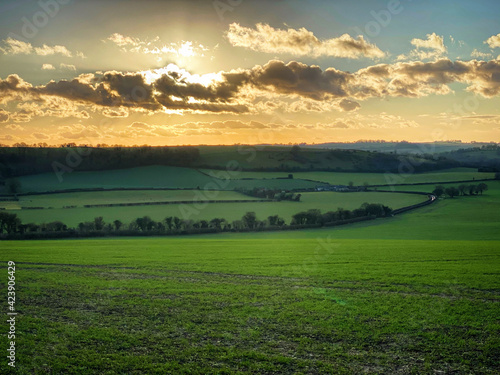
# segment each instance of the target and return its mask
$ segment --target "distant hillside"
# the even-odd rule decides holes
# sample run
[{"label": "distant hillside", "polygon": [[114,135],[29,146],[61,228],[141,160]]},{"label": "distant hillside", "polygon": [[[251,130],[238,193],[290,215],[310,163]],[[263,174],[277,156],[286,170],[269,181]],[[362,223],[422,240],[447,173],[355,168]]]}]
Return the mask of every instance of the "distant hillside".
[{"label": "distant hillside", "polygon": [[[192,164],[202,168],[224,168],[230,159],[236,161],[241,168],[248,171],[287,171],[291,172],[302,171],[334,171],[357,172],[397,172],[402,163],[408,163],[404,155],[359,150],[319,149],[297,146],[250,146],[242,145],[238,146],[205,146],[199,147],[201,157]],[[426,157],[412,157],[412,163],[416,171],[426,171],[457,167],[461,165],[457,162],[447,160],[443,158],[436,160],[432,154]]]},{"label": "distant hillside", "polygon": [[390,153],[394,152],[404,154],[428,154],[450,152],[465,149],[470,149],[492,145],[489,143],[471,143],[449,142],[433,142],[421,143],[399,142],[374,142],[337,143],[326,143],[310,145],[304,145],[303,147],[318,149],[346,149],[372,151]]},{"label": "distant hillside", "polygon": [[95,148],[91,147],[33,148],[27,147],[0,148],[0,181],[10,177],[22,176],[43,173],[81,171],[98,171],[150,166],[156,165],[178,167],[214,169],[224,169],[228,166],[248,171],[276,171],[287,172],[310,171],[377,172],[407,172],[409,167],[416,172],[424,172],[465,166],[470,167],[493,166],[498,165],[498,149],[459,151],[438,154],[417,154],[409,156],[399,153],[344,149],[317,149],[313,147],[285,146],[261,146],[235,145],[233,146],[145,147],[128,148],[122,147]]},{"label": "distant hillside", "polygon": [[459,163],[464,166],[472,166],[472,167],[489,169],[492,171],[500,171],[500,146],[484,146],[480,148],[479,147],[470,149],[462,149],[451,152],[443,153],[442,156],[449,160],[452,160]]},{"label": "distant hillside", "polygon": [[137,147],[133,148],[121,147],[100,148],[92,147],[73,147],[45,148],[23,147],[0,147],[0,177],[4,178],[57,171],[65,174],[74,170],[83,171],[95,171],[138,167],[156,165],[184,167],[191,166],[194,161],[199,159],[199,150],[195,147]]}]

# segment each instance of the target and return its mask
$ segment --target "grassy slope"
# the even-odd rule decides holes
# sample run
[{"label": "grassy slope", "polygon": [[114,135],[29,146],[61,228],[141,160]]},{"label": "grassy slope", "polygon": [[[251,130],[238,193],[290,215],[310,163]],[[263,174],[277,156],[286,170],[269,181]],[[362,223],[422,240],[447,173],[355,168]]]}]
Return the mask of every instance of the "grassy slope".
[{"label": "grassy slope", "polygon": [[[338,227],[333,229],[329,228],[289,232],[259,233],[259,238],[299,239],[320,237],[330,235],[335,238],[344,239],[376,239],[419,240],[423,239],[444,241],[459,240],[481,241],[486,240],[500,240],[500,181],[488,182],[489,190],[482,196],[470,196],[451,198],[440,198],[437,203],[392,218],[384,219]],[[244,241],[256,237],[249,233],[242,233],[237,236]]]},{"label": "grassy slope", "polygon": [[[438,181],[448,181],[469,179],[492,178],[494,173],[479,173],[472,169],[465,168],[418,174],[403,175],[372,173],[313,172],[300,172],[294,173],[294,179],[276,179],[276,177],[286,177],[289,173],[279,172],[241,172],[233,171],[230,175],[224,171],[210,171],[216,178],[204,174],[194,169],[162,166],[152,166],[100,172],[82,172],[76,171],[62,175],[62,182],[59,181],[55,173],[49,173],[19,177],[22,187],[21,192],[40,192],[58,190],[84,188],[177,188],[186,189],[199,187],[222,190],[232,190],[236,188],[244,188],[251,189],[255,187],[280,188],[289,190],[294,189],[315,188],[319,183],[301,180],[306,179],[321,181],[328,183],[346,185],[351,181],[356,185],[361,185],[366,182],[374,184],[408,183]],[[256,180],[241,180],[241,178],[256,178]],[[230,177],[234,179],[230,181],[225,181]],[[227,157],[227,151],[222,153]]]},{"label": "grassy slope", "polygon": [[323,145],[307,146],[314,148],[343,149],[348,149],[365,150],[383,152],[393,152],[395,151],[400,154],[404,153],[423,154],[448,152],[466,148],[480,147],[485,144],[450,143],[446,142],[432,143],[395,143],[391,142],[379,143],[368,143],[358,142],[356,143],[328,143]]},{"label": "grassy slope", "polygon": [[[83,208],[81,202],[62,200],[69,204],[78,205],[78,208],[67,209],[59,208],[40,210],[10,210],[9,212],[16,213],[25,223],[32,222],[39,223],[59,220],[70,226],[76,226],[79,222],[92,220],[98,216],[102,216],[107,223],[119,219],[124,222],[129,222],[139,217],[147,215],[156,220],[162,220],[168,216],[177,216],[183,218],[183,212],[193,213],[185,219],[193,220],[212,219],[216,217],[222,217],[229,221],[240,219],[247,211],[254,211],[259,219],[264,219],[271,215],[279,215],[289,222],[292,216],[300,211],[311,209],[320,209],[324,212],[331,210],[335,211],[340,207],[347,209],[354,209],[360,207],[364,202],[381,203],[395,209],[421,202],[426,197],[404,194],[380,193],[351,193],[320,192],[302,194],[301,202],[283,201],[279,202],[233,203],[210,203],[200,206],[199,203],[187,204],[120,207]],[[54,207],[62,204],[55,202],[57,195],[29,196],[32,206],[48,206],[54,202]],[[211,199],[252,199],[251,197],[233,192],[217,192],[207,193],[206,198]],[[183,191],[184,200],[194,200],[199,199],[199,191]],[[78,193],[83,195],[88,194],[101,195],[105,193]],[[2,202],[7,205],[12,205],[12,202]],[[133,202],[133,198],[127,198]]]},{"label": "grassy slope", "polygon": [[311,163],[317,168],[331,168],[352,169],[354,166],[353,159],[361,163],[366,160],[367,153],[363,151],[358,151],[346,158],[340,159],[333,157],[327,160],[328,150],[309,150],[305,149],[301,150],[301,157],[295,159],[290,153],[291,146],[243,146],[205,147],[199,147],[201,157],[198,165],[205,165],[226,167],[228,160],[232,160],[237,161],[239,166],[243,168],[277,168],[284,165],[293,168],[309,168]]},{"label": "grassy slope", "polygon": [[192,169],[176,167],[158,166],[153,166],[149,167],[142,167],[118,170],[112,170],[101,172],[82,172],[76,171],[62,175],[62,182],[59,182],[56,173],[49,173],[19,177],[22,186],[22,191],[44,191],[68,189],[83,188],[106,188],[147,187],[192,188],[210,182],[210,177],[204,175]]},{"label": "grassy slope", "polygon": [[[177,167],[157,166],[135,168],[97,172],[81,172],[77,171],[63,174],[61,183],[55,173],[48,173],[19,177],[22,187],[20,192],[41,192],[59,190],[85,188],[149,188],[196,189],[196,187],[214,189],[231,190],[237,188],[248,188],[261,187],[291,189],[304,188],[314,188],[318,183],[298,180],[272,180],[226,181],[203,174],[194,169]],[[215,171],[215,176],[226,180],[227,176]]]},{"label": "grassy slope", "polygon": [[[346,185],[351,181],[356,185],[362,185],[366,182],[371,185],[388,184],[415,183],[436,182],[434,181],[445,182],[450,181],[465,180],[493,178],[495,173],[483,173],[477,172],[477,169],[471,168],[454,168],[451,169],[433,172],[422,173],[418,173],[403,175],[376,173],[357,173],[335,172],[297,172],[293,173],[294,179],[307,179],[325,182],[333,184]],[[286,177],[289,174],[285,172],[240,172],[234,178],[255,178],[259,179],[266,178]],[[210,170],[202,170],[206,173]]]},{"label": "grassy slope", "polygon": [[[242,146],[200,146],[200,159],[195,162],[194,166],[203,167],[225,167],[228,160],[237,161],[239,166],[245,169],[280,168],[298,168],[303,170],[318,169],[331,169],[347,171],[357,170],[378,172],[387,168],[393,171],[406,157],[401,155],[376,153],[360,150],[331,150],[302,147],[296,156],[291,154],[291,146]],[[422,159],[418,156],[414,156],[413,159],[416,163],[435,164],[431,161]]]},{"label": "grassy slope", "polygon": [[[17,328],[22,334],[22,345],[18,345],[18,374],[49,372],[112,374],[119,372],[140,373],[331,373],[491,373],[498,373],[500,340],[499,307],[500,183],[492,183],[486,196],[444,200],[410,214],[375,223],[332,229],[289,232],[169,238],[4,242],[0,259],[17,261],[17,307],[21,313]],[[55,265],[25,264],[21,262],[50,263]]]}]

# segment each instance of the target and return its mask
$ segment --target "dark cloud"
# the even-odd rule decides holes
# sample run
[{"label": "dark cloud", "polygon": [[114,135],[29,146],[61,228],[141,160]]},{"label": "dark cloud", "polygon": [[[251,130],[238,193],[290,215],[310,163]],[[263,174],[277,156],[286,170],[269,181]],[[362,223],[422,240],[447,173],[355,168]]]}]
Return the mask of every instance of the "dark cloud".
[{"label": "dark cloud", "polygon": [[40,95],[58,96],[72,101],[83,102],[104,106],[111,106],[122,105],[122,100],[118,95],[114,95],[101,84],[100,84],[95,87],[93,85],[79,81],[79,79],[74,79],[70,81],[63,80],[58,82],[52,81],[46,85],[33,88],[33,93]]},{"label": "dark cloud", "polygon": [[353,111],[358,109],[359,107],[360,109],[360,104],[357,102],[352,100],[346,99],[344,99],[339,102],[339,107],[344,111]]},{"label": "dark cloud", "polygon": [[283,61],[273,60],[262,66],[254,67],[251,71],[251,84],[260,89],[270,89],[281,94],[293,94],[317,100],[323,100],[333,98],[348,96],[347,87],[349,82],[352,78],[352,74],[336,70],[333,68],[329,68],[324,71],[319,66],[311,66],[301,63],[293,61],[286,64]]},{"label": "dark cloud", "polygon": [[3,123],[8,121],[9,119],[9,112],[6,111],[2,109],[0,109],[0,123]]}]

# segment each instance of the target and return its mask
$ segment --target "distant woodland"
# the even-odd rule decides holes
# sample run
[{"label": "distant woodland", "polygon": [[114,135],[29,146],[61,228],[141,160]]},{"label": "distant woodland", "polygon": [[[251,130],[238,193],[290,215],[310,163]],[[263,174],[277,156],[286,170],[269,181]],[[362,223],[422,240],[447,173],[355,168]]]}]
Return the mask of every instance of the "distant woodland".
[{"label": "distant woodland", "polygon": [[[414,172],[422,172],[459,167],[472,167],[493,172],[500,172],[500,148],[496,145],[485,146],[435,154],[426,153],[409,155],[392,152],[364,151],[365,150],[317,149],[295,146],[215,146],[195,146],[155,147],[149,146],[127,147],[116,146],[112,147],[92,147],[70,144],[59,147],[36,147],[24,145],[15,147],[0,147],[0,179],[67,169],[83,171],[95,171],[157,165],[201,168],[224,169],[225,164],[232,160],[243,161],[249,154],[255,159],[250,163],[239,163],[241,169],[249,171],[282,171],[286,172],[303,171],[386,172],[398,173],[410,164]],[[217,161],[212,155],[217,154]]]}]

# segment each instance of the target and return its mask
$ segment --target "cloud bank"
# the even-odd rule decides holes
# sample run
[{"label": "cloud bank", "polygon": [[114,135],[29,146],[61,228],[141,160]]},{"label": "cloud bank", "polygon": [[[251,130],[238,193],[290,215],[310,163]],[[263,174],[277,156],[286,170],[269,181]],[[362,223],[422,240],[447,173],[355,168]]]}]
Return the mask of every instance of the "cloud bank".
[{"label": "cloud bank", "polygon": [[288,28],[287,30],[277,29],[266,24],[258,23],[254,29],[241,26],[237,23],[232,23],[226,33],[226,37],[233,46],[244,47],[256,51],[270,53],[284,53],[299,56],[311,56],[315,57],[326,56],[357,59],[362,57],[375,58],[382,58],[386,54],[376,46],[365,41],[363,36],[359,36],[355,39],[346,33],[337,38],[321,40],[305,28],[295,29]]},{"label": "cloud bank", "polygon": [[[237,113],[258,112],[264,107],[272,111],[273,101],[262,104],[262,96],[270,99],[284,96],[293,99],[301,99],[302,103],[290,105],[290,111],[322,111],[334,109],[345,112],[356,111],[360,106],[359,101],[376,97],[403,97],[416,98],[434,94],[441,95],[452,92],[448,85],[459,82],[467,85],[466,90],[490,99],[500,94],[500,60],[482,61],[452,61],[447,58],[431,62],[400,62],[393,64],[380,64],[361,69],[353,73],[330,68],[324,70],[317,66],[293,61],[287,63],[277,60],[272,60],[265,64],[246,69],[214,73],[202,76],[194,75],[173,65],[154,71],[125,73],[116,71],[81,75],[71,80],[51,81],[44,85],[34,86],[15,74],[0,80],[0,103],[25,102],[44,103],[45,107],[29,112],[27,116],[45,113],[53,106],[52,113],[69,114],[82,117],[82,111],[99,110],[107,117],[127,117],[129,111],[151,113],[174,111],[178,113],[188,112]],[[59,112],[53,109],[59,107]]]}]

